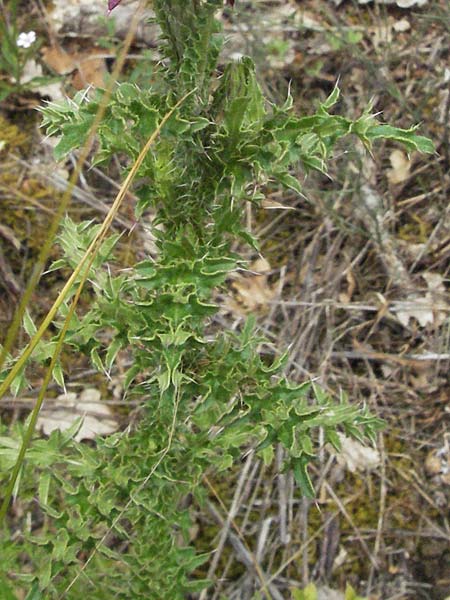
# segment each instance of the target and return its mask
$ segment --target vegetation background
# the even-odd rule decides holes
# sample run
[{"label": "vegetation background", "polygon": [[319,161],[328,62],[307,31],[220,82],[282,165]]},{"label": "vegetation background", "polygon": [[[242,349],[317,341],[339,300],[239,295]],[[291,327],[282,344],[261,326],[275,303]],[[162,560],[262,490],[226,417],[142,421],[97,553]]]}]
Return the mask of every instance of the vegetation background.
[{"label": "vegetation background", "polygon": [[[281,577],[294,588],[315,581],[323,598],[342,598],[338,591],[349,583],[363,595],[381,600],[416,599],[445,600],[450,594],[450,564],[448,508],[450,484],[449,391],[448,380],[450,327],[449,310],[450,207],[449,202],[450,10],[446,1],[382,3],[335,2],[326,0],[238,2],[221,15],[228,39],[226,54],[253,56],[265,94],[280,102],[290,86],[299,114],[308,114],[330,94],[338,78],[342,94],[341,114],[357,116],[371,99],[385,121],[405,127],[421,122],[420,132],[435,141],[437,155],[408,155],[386,142],[369,158],[347,148],[330,163],[330,177],[313,175],[303,182],[303,196],[269,187],[261,210],[248,206],[247,224],[263,242],[261,255],[250,255],[248,249],[235,248],[251,262],[254,273],[230,279],[228,295],[222,296],[218,324],[237,330],[247,315],[255,314],[260,328],[277,348],[291,348],[286,372],[297,381],[318,377],[325,389],[345,391],[354,403],[363,401],[388,423],[376,451],[349,446],[340,461],[325,450],[315,477],[318,501],[301,500],[290,475],[276,475],[252,458],[233,471],[234,482],[215,480],[205,508],[196,510],[191,538],[199,550],[218,549],[202,573],[220,581],[212,597],[243,598],[252,576],[252,562],[234,530],[235,525],[259,561],[264,559],[272,575],[284,564]],[[104,83],[111,70],[134,3],[118,7],[111,17],[106,17],[104,2],[17,3],[17,15],[6,2],[0,7],[14,31],[10,46],[2,34],[0,70],[0,331],[6,331],[21,293],[30,275],[73,166],[73,157],[55,166],[53,149],[39,128],[41,117],[35,109],[45,101]],[[107,383],[80,358],[63,356],[74,411],[61,410],[60,387],[51,388],[39,426],[48,434],[56,423],[71,422],[81,397],[90,419],[81,435],[85,439],[125,426],[131,417],[121,407],[121,373],[115,371]],[[107,169],[85,167],[68,212],[74,221],[102,219],[116,193],[120,158]],[[118,247],[125,266],[155,247],[150,226],[135,226],[131,193],[113,228],[123,235]],[[156,31],[141,25],[125,65],[127,79],[148,82],[158,58],[155,51]],[[43,318],[61,285],[61,273],[44,276],[29,308],[35,322]],[[32,393],[4,398],[0,402],[1,418],[9,426],[25,418],[33,403]],[[37,390],[43,374],[36,369],[32,387]],[[20,40],[18,35],[33,31],[37,35]],[[56,245],[51,258],[60,257]],[[20,515],[20,499],[13,509]],[[88,308],[88,294],[81,301]]]}]

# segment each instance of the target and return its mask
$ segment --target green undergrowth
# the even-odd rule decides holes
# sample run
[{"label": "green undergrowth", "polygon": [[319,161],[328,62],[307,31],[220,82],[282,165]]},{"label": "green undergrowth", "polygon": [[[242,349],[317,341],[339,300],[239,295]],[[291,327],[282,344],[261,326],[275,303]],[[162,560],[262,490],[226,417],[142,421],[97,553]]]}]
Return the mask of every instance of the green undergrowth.
[{"label": "green undergrowth", "polygon": [[5,156],[7,151],[10,152],[20,148],[21,150],[27,143],[27,136],[25,132],[19,129],[17,125],[10,123],[7,119],[0,115],[0,126],[1,130],[0,139],[0,152]]},{"label": "green undergrowth", "polygon": [[[312,582],[302,590],[292,590],[291,600],[318,600],[319,596],[319,592],[316,586]],[[347,585],[343,596],[343,600],[366,600],[361,596],[359,596],[351,586]]]},{"label": "green undergrowth", "polygon": [[[126,268],[112,268],[121,235],[114,234],[95,242],[102,229],[97,223],[66,218],[57,240],[63,253],[48,271],[71,268],[77,274],[52,324],[52,336],[44,338],[28,312],[23,327],[34,348],[31,361],[44,366],[55,356],[53,378],[63,388],[66,374],[56,354],[60,339],[73,352],[87,357],[105,379],[122,367],[121,357],[126,356],[128,366],[123,370],[124,404],[132,400],[140,405],[128,427],[91,445],[73,441],[80,423],[64,432],[54,431],[47,440],[34,435],[24,461],[18,457],[32,433],[33,421],[5,430],[0,440],[1,478],[7,490],[3,512],[13,497],[1,544],[3,587],[12,599],[24,591],[30,598],[110,598],[183,599],[214,583],[191,575],[210,558],[210,550],[199,554],[190,542],[191,514],[182,507],[189,496],[201,508],[207,495],[203,475],[224,476],[251,449],[267,466],[272,465],[277,445],[285,447],[284,470],[292,469],[299,492],[312,499],[315,494],[307,466],[317,458],[319,428],[327,442],[340,450],[339,432],[373,444],[382,423],[363,406],[354,406],[344,394],[328,395],[315,381],[291,382],[283,375],[288,353],[275,352],[268,358],[258,353],[263,340],[252,317],[236,332],[212,326],[218,309],[212,298],[232,272],[247,266],[234,249],[236,240],[258,251],[258,242],[242,225],[247,201],[258,205],[264,197],[260,189],[270,181],[301,194],[301,185],[291,168],[323,172],[334,147],[342,139],[370,148],[380,138],[403,144],[407,150],[434,151],[430,141],[416,134],[414,127],[404,131],[378,121],[369,105],[355,120],[333,113],[340,96],[337,86],[312,116],[296,115],[290,94],[280,106],[269,102],[263,94],[250,58],[227,64],[220,76],[217,65],[223,39],[215,15],[222,0],[154,0],[154,10],[162,32],[159,47],[163,61],[150,88],[127,82],[116,85],[97,133],[95,164],[107,164],[116,154],[129,161],[124,174],[130,173],[148,139],[158,133],[139,167],[135,181],[136,217],[144,220],[148,210],[155,212],[157,258],[149,255]],[[80,93],[70,100],[49,104],[41,110],[47,134],[60,136],[54,155],[61,160],[84,144],[93,123],[104,92]],[[2,375],[3,386],[18,394],[26,389],[28,372],[23,359],[8,355]],[[72,312],[71,307],[84,282],[92,301],[85,311]],[[91,244],[96,244],[88,276],[79,269]]]}]

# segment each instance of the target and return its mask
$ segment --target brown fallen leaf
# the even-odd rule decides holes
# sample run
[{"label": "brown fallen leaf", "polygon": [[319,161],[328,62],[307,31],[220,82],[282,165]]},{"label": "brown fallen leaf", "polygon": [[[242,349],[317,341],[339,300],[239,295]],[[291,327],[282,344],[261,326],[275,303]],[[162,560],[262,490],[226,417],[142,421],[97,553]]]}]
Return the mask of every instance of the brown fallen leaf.
[{"label": "brown fallen leaf", "polygon": [[50,435],[51,431],[58,430],[63,431],[71,427],[76,420],[82,418],[82,423],[74,439],[78,441],[89,439],[93,439],[98,435],[108,435],[117,431],[118,426],[110,407],[102,401],[100,391],[94,388],[87,388],[79,395],[73,392],[59,395],[57,399],[57,404],[48,409],[44,408],[41,412],[37,424],[37,428],[42,430],[45,435]]},{"label": "brown fallen leaf", "polygon": [[60,46],[55,45],[51,47],[46,47],[42,49],[42,59],[47,66],[60,75],[66,75],[73,73],[71,84],[78,90],[83,89],[90,85],[96,87],[104,87],[105,83],[105,77],[108,73],[104,56],[104,50],[97,48],[89,48],[80,52],[70,49],[65,49]]},{"label": "brown fallen leaf", "polygon": [[378,467],[380,463],[380,454],[377,450],[369,446],[364,446],[356,440],[349,438],[343,434],[339,433],[339,436],[341,444],[341,452],[335,456],[339,464],[353,473],[357,471],[371,471]]},{"label": "brown fallen leaf", "polygon": [[339,294],[339,301],[342,303],[347,303],[351,302],[354,293],[356,288],[356,281],[352,270],[350,266],[346,273],[346,280],[348,285],[347,290]]},{"label": "brown fallen leaf", "polygon": [[437,454],[435,450],[431,450],[433,451],[429,452],[425,460],[424,466],[426,474],[431,477],[441,473],[443,466],[441,458]]},{"label": "brown fallen leaf", "polygon": [[72,85],[78,90],[83,89],[89,85],[96,87],[105,87],[107,71],[105,59],[103,58],[104,50],[98,49],[93,49],[90,51],[82,52],[77,55],[77,69],[72,80]]},{"label": "brown fallen leaf", "polygon": [[404,307],[400,307],[396,312],[397,319],[404,327],[408,327],[410,319],[415,319],[421,328],[428,327],[435,329],[441,326],[446,320],[450,311],[450,304],[446,301],[447,294],[443,277],[437,273],[427,272],[422,274],[423,279],[427,282],[428,291],[422,297],[418,297],[417,294],[412,295],[404,302]]},{"label": "brown fallen leaf", "polygon": [[59,75],[66,75],[73,72],[77,68],[76,56],[73,54],[66,51],[65,49],[58,45],[54,45],[50,47],[43,47],[41,51],[43,61],[46,65],[48,67]]},{"label": "brown fallen leaf", "polygon": [[410,30],[411,26],[409,21],[405,18],[404,18],[397,21],[393,24],[393,29],[398,33],[403,33]]},{"label": "brown fallen leaf", "polygon": [[409,178],[412,162],[400,149],[396,149],[391,152],[390,157],[390,161],[392,168],[387,171],[387,177],[390,183],[394,185],[397,184],[402,183]]},{"label": "brown fallen leaf", "polygon": [[246,314],[250,312],[260,312],[266,310],[269,302],[274,298],[276,292],[268,281],[268,274],[271,268],[267,260],[263,258],[259,258],[250,265],[250,269],[253,273],[248,276],[238,275],[235,281],[232,282],[231,286],[234,291],[234,296],[228,301],[227,306],[230,311],[239,314]]}]

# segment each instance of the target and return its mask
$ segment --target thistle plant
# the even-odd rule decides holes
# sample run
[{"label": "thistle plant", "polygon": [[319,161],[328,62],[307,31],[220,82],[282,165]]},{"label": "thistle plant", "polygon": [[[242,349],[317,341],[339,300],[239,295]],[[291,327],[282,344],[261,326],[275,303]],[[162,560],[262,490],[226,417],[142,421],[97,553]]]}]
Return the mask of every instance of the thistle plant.
[{"label": "thistle plant", "polygon": [[[270,465],[278,443],[285,447],[285,469],[292,469],[301,494],[315,496],[307,468],[317,453],[317,431],[339,451],[339,432],[373,443],[381,423],[363,407],[355,407],[342,395],[334,400],[314,382],[293,383],[282,374],[286,355],[268,360],[257,352],[263,341],[251,317],[238,333],[219,329],[212,320],[218,309],[212,298],[233,271],[246,263],[231,249],[236,239],[257,249],[258,243],[242,224],[245,202],[257,204],[262,199],[261,186],[271,182],[300,192],[300,184],[291,169],[326,171],[326,162],[337,141],[348,135],[356,136],[368,149],[377,138],[389,138],[404,144],[408,150],[433,151],[430,142],[414,133],[378,123],[369,107],[355,120],[331,114],[340,94],[337,87],[312,116],[296,116],[290,95],[280,107],[265,100],[250,57],[227,64],[219,77],[217,66],[222,40],[215,15],[223,0],[155,0],[152,7],[161,30],[160,49],[163,58],[155,81],[147,89],[125,82],[116,86],[98,130],[95,163],[107,163],[115,153],[128,158],[138,175],[136,217],[145,220],[149,209],[153,210],[157,252],[123,271],[111,269],[117,235],[104,239],[87,269],[76,269],[98,234],[98,225],[65,220],[58,240],[65,256],[53,267],[69,266],[76,270],[54,322],[71,351],[85,353],[101,373],[110,374],[119,356],[127,356],[130,365],[123,380],[127,399],[140,400],[139,416],[126,430],[96,441],[95,447],[73,441],[76,428],[33,441],[15,490],[25,503],[37,497],[39,503],[22,518],[22,528],[17,532],[17,517],[10,521],[9,535],[3,536],[0,582],[12,597],[19,586],[28,590],[28,598],[110,598],[183,599],[211,584],[191,575],[210,555],[197,555],[188,541],[191,519],[185,507],[187,497],[201,503],[205,496],[204,477],[229,469],[249,450]],[[80,92],[72,99],[42,108],[44,126],[48,134],[61,136],[54,155],[60,160],[84,143],[101,101],[102,91],[90,96]],[[6,475],[13,467],[24,430],[21,426],[1,442],[0,456]],[[78,283],[88,276],[94,298],[89,310],[81,316],[71,310]],[[37,344],[31,359],[46,362],[62,336]],[[26,368],[11,379],[16,393],[26,384]],[[26,330],[32,337],[36,328],[27,315]],[[58,367],[53,374],[61,385],[65,374]],[[7,368],[2,377],[9,386]]]}]

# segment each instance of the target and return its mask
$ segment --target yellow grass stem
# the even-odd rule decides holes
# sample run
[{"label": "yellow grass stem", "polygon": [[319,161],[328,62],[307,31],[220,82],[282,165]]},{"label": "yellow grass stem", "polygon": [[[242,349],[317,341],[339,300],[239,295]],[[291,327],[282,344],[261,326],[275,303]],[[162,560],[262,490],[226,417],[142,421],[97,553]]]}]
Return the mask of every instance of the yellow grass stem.
[{"label": "yellow grass stem", "polygon": [[38,397],[31,413],[31,417],[20,448],[18,456],[9,481],[7,485],[3,502],[0,511],[0,524],[2,523],[6,515],[10,500],[12,496],[16,483],[18,477],[25,458],[26,451],[30,444],[36,425],[40,410],[42,406],[47,388],[51,380],[53,371],[59,357],[70,321],[74,313],[88,274],[96,255],[94,251],[91,257],[73,300],[67,315],[48,368],[47,368]]}]

